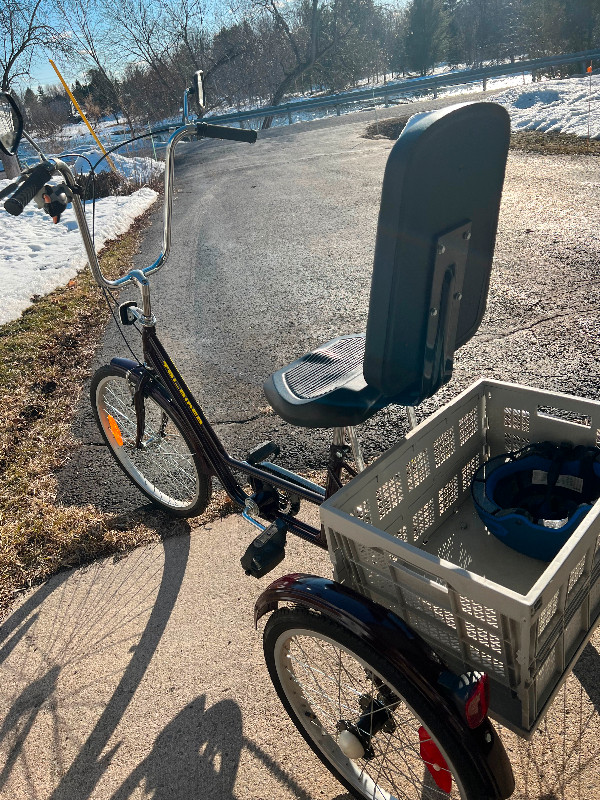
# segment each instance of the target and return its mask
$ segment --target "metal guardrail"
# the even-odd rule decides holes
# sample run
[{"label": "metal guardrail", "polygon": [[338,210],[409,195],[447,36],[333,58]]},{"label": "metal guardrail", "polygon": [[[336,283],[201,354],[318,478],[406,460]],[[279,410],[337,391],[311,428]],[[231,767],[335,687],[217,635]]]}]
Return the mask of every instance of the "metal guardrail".
[{"label": "metal guardrail", "polygon": [[568,54],[556,55],[530,60],[446,73],[431,76],[419,77],[390,82],[381,87],[351,91],[325,97],[320,97],[256,109],[249,111],[210,115],[207,119],[221,123],[241,122],[248,120],[268,117],[287,116],[290,125],[293,121],[293,115],[299,112],[320,108],[335,107],[339,116],[342,106],[383,98],[385,105],[389,105],[390,100],[397,97],[424,91],[432,91],[435,97],[439,90],[448,87],[482,82],[484,92],[489,79],[506,75],[530,72],[567,64],[580,63],[585,66],[589,61],[600,60],[600,49]]}]

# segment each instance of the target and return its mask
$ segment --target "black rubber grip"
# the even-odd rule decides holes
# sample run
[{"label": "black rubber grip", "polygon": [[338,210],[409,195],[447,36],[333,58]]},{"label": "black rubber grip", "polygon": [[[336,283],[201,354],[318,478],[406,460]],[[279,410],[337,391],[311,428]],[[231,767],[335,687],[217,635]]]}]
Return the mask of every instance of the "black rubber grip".
[{"label": "black rubber grip", "polygon": [[13,182],[8,184],[4,189],[0,190],[0,199],[2,199],[6,197],[12,193],[15,189],[17,184],[17,182],[13,181]]},{"label": "black rubber grip", "polygon": [[26,206],[52,177],[54,173],[54,167],[44,164],[40,164],[33,169],[27,178],[15,192],[12,197],[5,201],[4,206],[5,210],[12,215],[16,216],[20,215]]},{"label": "black rubber grip", "polygon": [[202,122],[197,124],[197,134],[203,137],[252,143],[256,142],[257,136],[256,131],[229,127],[212,125]]}]

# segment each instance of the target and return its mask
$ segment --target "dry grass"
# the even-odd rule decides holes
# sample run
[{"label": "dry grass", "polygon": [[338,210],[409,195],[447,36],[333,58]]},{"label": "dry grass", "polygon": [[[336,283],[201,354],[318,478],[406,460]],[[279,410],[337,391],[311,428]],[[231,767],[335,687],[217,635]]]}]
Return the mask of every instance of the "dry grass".
[{"label": "dry grass", "polygon": [[[589,140],[570,134],[555,133],[551,132],[547,133],[535,131],[522,131],[511,134],[510,148],[540,154],[571,155],[589,155],[600,156],[600,141],[595,139]],[[409,116],[401,117],[383,120],[370,124],[366,129],[365,138],[397,139],[408,121]]]},{"label": "dry grass", "polygon": [[[83,564],[99,557],[121,553],[166,534],[180,533],[191,529],[188,521],[175,522],[160,514],[145,518],[142,513],[135,520],[103,513],[93,506],[64,507],[56,502],[57,484],[56,473],[79,444],[71,432],[71,422],[98,343],[106,323],[108,312],[100,291],[86,270],[63,288],[37,301],[17,320],[0,327],[0,614],[6,611],[17,593],[44,580],[61,569]],[[110,276],[128,269],[146,221],[143,216],[127,234],[106,246],[101,256],[102,270]],[[228,510],[224,494],[218,493],[201,520],[212,519]]]}]

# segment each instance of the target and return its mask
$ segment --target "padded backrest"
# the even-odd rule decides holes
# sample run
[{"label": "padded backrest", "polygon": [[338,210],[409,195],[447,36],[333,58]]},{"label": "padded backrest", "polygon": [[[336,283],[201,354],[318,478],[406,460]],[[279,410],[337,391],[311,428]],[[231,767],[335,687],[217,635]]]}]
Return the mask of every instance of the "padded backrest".
[{"label": "padded backrest", "polygon": [[390,153],[385,170],[377,232],[363,370],[367,382],[402,405],[415,405],[431,395],[451,377],[454,351],[476,332],[485,310],[510,134],[510,119],[504,108],[494,103],[470,103],[412,116]]}]

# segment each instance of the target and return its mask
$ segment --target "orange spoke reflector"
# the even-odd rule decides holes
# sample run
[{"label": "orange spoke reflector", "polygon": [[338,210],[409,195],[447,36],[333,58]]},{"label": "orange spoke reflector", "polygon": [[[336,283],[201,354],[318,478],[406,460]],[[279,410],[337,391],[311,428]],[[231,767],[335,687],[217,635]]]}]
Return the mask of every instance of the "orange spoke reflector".
[{"label": "orange spoke reflector", "polygon": [[116,441],[119,446],[123,446],[123,438],[119,427],[115,419],[110,415],[107,416],[111,432]]},{"label": "orange spoke reflector", "polygon": [[418,731],[420,743],[420,755],[433,778],[438,788],[448,794],[452,791],[452,775],[448,768],[448,766],[439,749],[425,728],[421,726]]}]

